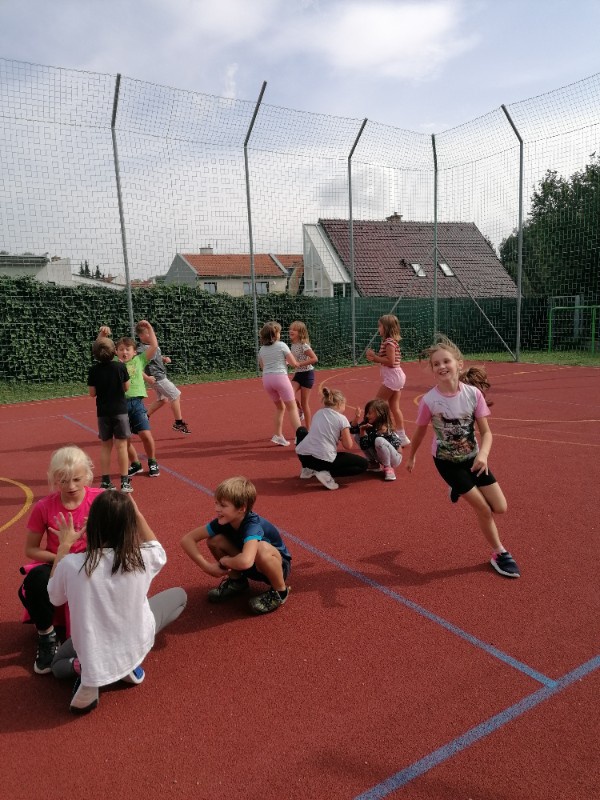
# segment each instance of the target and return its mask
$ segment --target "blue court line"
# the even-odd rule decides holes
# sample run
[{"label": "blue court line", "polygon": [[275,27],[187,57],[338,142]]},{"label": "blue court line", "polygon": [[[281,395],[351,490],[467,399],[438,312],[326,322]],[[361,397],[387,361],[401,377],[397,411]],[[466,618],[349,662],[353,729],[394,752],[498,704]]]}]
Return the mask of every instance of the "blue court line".
[{"label": "blue court line", "polygon": [[[457,626],[362,573],[356,570],[285,530],[281,529],[286,538],[290,539],[303,548],[363,583],[380,592],[432,622],[439,625],[449,632],[459,637],[507,665],[528,676],[544,686],[551,688],[555,686],[557,682],[488,643],[481,640]],[[210,489],[173,470],[161,465],[160,469],[196,489],[212,497],[214,492]],[[86,430],[96,434],[96,431],[87,425],[65,414],[64,418]]]},{"label": "blue court line", "polygon": [[353,800],[379,800],[400,789],[410,782],[474,744],[563,690],[600,667],[600,654],[567,674],[555,682],[553,686],[544,687],[478,725],[436,750],[358,796]]}]

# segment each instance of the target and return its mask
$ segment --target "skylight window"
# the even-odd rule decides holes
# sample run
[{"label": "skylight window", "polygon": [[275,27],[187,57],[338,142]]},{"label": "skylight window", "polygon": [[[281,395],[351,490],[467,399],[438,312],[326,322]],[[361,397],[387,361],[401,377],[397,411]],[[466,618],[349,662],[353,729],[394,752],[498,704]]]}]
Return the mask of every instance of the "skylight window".
[{"label": "skylight window", "polygon": [[426,274],[421,264],[417,263],[411,263],[411,266],[414,272],[417,277],[424,277],[427,275]]},{"label": "skylight window", "polygon": [[454,274],[452,270],[447,263],[443,262],[438,262],[439,267],[443,274],[447,277],[454,277]]}]

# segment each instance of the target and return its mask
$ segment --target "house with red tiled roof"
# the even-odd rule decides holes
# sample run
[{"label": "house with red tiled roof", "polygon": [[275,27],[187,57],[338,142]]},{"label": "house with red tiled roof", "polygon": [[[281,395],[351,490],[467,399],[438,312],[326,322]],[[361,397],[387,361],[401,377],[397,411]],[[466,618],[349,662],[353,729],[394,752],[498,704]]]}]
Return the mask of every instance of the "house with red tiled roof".
[{"label": "house with red tiled roof", "polygon": [[[493,248],[474,223],[452,222],[437,223],[437,263],[434,265],[434,224],[425,222],[403,221],[401,215],[394,214],[384,220],[354,220],[352,225],[353,235],[355,289],[360,296],[376,296],[416,298],[433,297],[434,269],[437,270],[437,293],[439,298],[465,298],[516,297],[516,286],[498,258]],[[320,219],[318,225],[304,225],[304,292],[318,296],[343,296],[349,294],[351,269],[349,221],[342,219]]]},{"label": "house with red tiled roof", "polygon": [[[251,295],[250,254],[215,254],[211,247],[205,247],[197,254],[176,254],[174,259],[165,277],[165,284],[181,283],[195,286],[211,293],[225,293],[235,296]],[[254,267],[256,291],[258,295],[287,292],[290,279],[302,265],[302,254],[254,254]]]}]

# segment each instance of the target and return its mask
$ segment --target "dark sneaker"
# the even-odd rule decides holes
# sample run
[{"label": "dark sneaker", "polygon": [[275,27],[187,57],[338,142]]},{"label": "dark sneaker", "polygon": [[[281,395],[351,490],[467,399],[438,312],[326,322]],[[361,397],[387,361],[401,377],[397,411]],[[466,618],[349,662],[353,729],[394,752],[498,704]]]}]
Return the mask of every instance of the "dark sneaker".
[{"label": "dark sneaker", "polygon": [[161,474],[160,473],[159,467],[156,461],[152,461],[154,462],[149,462],[148,471],[149,477],[157,477]]},{"label": "dark sneaker", "polygon": [[122,477],[121,480],[121,486],[120,490],[124,493],[130,493],[134,490],[129,477]]},{"label": "dark sneaker", "polygon": [[133,462],[130,466],[128,470],[128,477],[131,477],[139,473],[143,472],[143,468],[141,462]]},{"label": "dark sneaker", "polygon": [[500,574],[507,577],[515,578],[519,578],[520,576],[519,568],[509,552],[503,552],[498,554],[494,554],[490,562],[494,569]]},{"label": "dark sneaker", "polygon": [[216,603],[225,601],[248,590],[249,586],[247,578],[243,577],[238,579],[233,579],[226,576],[218,586],[208,591],[208,601]]},{"label": "dark sneaker", "polygon": [[73,713],[80,714],[84,714],[88,713],[97,707],[99,700],[99,691],[97,687],[89,687],[81,685],[81,679],[78,677],[75,682],[69,709]]},{"label": "dark sneaker", "polygon": [[256,614],[266,614],[274,611],[285,603],[289,597],[290,587],[287,587],[287,595],[282,599],[278,591],[272,588],[267,592],[252,598],[249,602],[250,609]]},{"label": "dark sneaker", "polygon": [[53,633],[45,635],[38,635],[38,642],[34,667],[34,671],[38,674],[47,674],[51,672],[51,667],[53,659],[60,645],[55,631]]},{"label": "dark sneaker", "polygon": [[125,682],[133,684],[139,684],[144,681],[145,676],[145,672],[140,665],[133,670],[121,679]]},{"label": "dark sneaker", "polygon": [[116,488],[112,482],[113,481],[107,480],[109,481],[103,480],[100,485],[100,488],[104,490],[115,490]]},{"label": "dark sneaker", "polygon": [[191,432],[188,427],[184,420],[179,423],[174,421],[173,427],[172,425],[173,430],[178,431],[184,434],[190,434]]}]

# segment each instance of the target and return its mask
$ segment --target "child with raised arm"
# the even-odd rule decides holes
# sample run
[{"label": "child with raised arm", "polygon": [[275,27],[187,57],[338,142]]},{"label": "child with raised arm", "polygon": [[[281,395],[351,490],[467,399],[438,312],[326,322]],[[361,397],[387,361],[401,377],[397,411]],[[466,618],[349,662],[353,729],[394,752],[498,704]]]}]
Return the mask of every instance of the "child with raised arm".
[{"label": "child with raised arm", "polygon": [[[166,404],[170,404],[174,419],[172,429],[186,435],[191,433],[186,423],[182,418],[180,397],[182,392],[167,378],[165,365],[171,363],[171,358],[162,355],[160,345],[148,362],[145,369],[145,382],[155,390],[157,398],[147,409],[148,418]],[[151,334],[148,328],[139,322],[136,326],[136,333],[140,340],[140,344],[137,349],[138,353],[148,351],[151,345]]]},{"label": "child with raised arm", "polygon": [[52,671],[57,678],[76,678],[69,709],[74,713],[88,713],[99,704],[99,688],[121,680],[135,684],[141,683],[145,676],[141,663],[153,646],[155,634],[180,616],[187,602],[186,594],[182,588],[170,588],[148,599],[147,595],[151,582],[166,563],[166,553],[131,497],[117,492],[104,492],[92,502],[87,523],[87,543],[85,552],[70,554],[70,549],[77,536],[71,514],[60,513],[54,532],[60,541],[48,586],[49,595],[54,603],[69,602],[71,613],[71,637],[58,650],[52,662]]},{"label": "child with raised arm", "polygon": [[88,370],[88,390],[91,397],[95,396],[101,449],[100,460],[102,489],[114,489],[110,476],[110,460],[114,441],[119,470],[121,491],[127,492],[133,491],[128,474],[128,457],[127,446],[131,433],[129,423],[125,393],[130,387],[129,375],[124,365],[115,359],[116,350],[111,338],[100,337],[92,344],[92,350],[96,363]]},{"label": "child with raised arm", "polygon": [[[223,578],[218,586],[208,591],[209,602],[219,603],[240,595],[249,589],[249,579],[267,584],[270,588],[267,592],[251,598],[249,602],[251,611],[256,614],[265,614],[274,611],[287,601],[290,589],[286,584],[291,568],[291,556],[276,527],[270,522],[253,511],[257,493],[254,484],[242,475],[223,480],[215,491],[215,508],[216,516],[212,521],[189,532],[181,540],[181,546],[188,556],[208,575]],[[207,559],[200,551],[199,546],[204,540],[214,559]]]},{"label": "child with raised arm", "polygon": [[281,330],[281,324],[272,321],[265,324],[259,332],[261,347],[258,355],[260,368],[263,374],[263,387],[275,405],[274,425],[275,432],[270,441],[281,446],[289,446],[290,442],[283,436],[283,419],[287,409],[295,433],[300,426],[300,421],[295,399],[293,388],[288,377],[287,366],[298,367],[298,363],[292,354],[288,345],[280,340]]},{"label": "child with raised arm", "polygon": [[[457,346],[444,336],[426,350],[437,385],[424,395],[420,403],[407,468],[410,473],[414,470],[416,453],[431,422],[435,434],[432,449],[436,468],[450,488],[450,498],[455,503],[460,497],[472,507],[477,517],[480,528],[493,551],[490,564],[501,575],[512,578],[520,577],[518,566],[500,540],[494,517],[507,511],[507,503],[501,489],[488,467],[488,458],[492,443],[492,436],[487,419],[490,413],[482,393],[477,387],[463,382],[469,372],[463,373],[463,357]],[[481,446],[476,442],[475,425],[481,437]]]},{"label": "child with raised arm", "polygon": [[300,414],[300,420],[308,430],[312,419],[310,404],[310,392],[314,384],[314,366],[319,360],[311,347],[306,325],[301,321],[297,320],[291,323],[289,330],[289,336],[291,344],[291,351],[299,365],[291,379],[295,394],[300,393],[300,400],[297,404]]},{"label": "child with raised arm", "polygon": [[338,390],[332,390],[325,387],[321,390],[323,407],[316,412],[309,432],[304,426],[298,429],[296,439],[296,453],[302,465],[300,478],[307,479],[314,477],[326,488],[332,490],[338,489],[339,485],[335,482],[334,477],[356,475],[366,471],[368,464],[367,459],[351,453],[339,453],[337,449],[339,441],[346,450],[353,449],[354,444],[350,431],[350,423],[344,414],[346,403],[344,395]]},{"label": "child with raised arm", "polygon": [[404,387],[406,378],[405,374],[401,367],[401,353],[399,343],[401,339],[399,320],[395,315],[388,314],[381,317],[378,322],[378,332],[382,339],[379,353],[375,353],[373,349],[367,349],[366,354],[367,361],[380,364],[381,385],[376,397],[388,401],[395,430],[401,442],[402,448],[411,444],[404,428],[404,420],[400,405],[401,392]]},{"label": "child with raised arm", "polygon": [[366,403],[363,420],[361,409],[357,407],[353,423],[350,429],[361,449],[366,455],[369,460],[368,472],[383,472],[385,481],[396,481],[395,469],[400,465],[402,458],[400,450],[401,442],[394,430],[388,403],[384,400],[377,398]]},{"label": "child with raised arm", "polygon": [[58,516],[62,514],[70,514],[73,522],[74,537],[70,548],[71,552],[80,552],[86,548],[85,524],[92,502],[104,490],[91,488],[93,477],[93,466],[91,460],[85,452],[76,446],[66,446],[55,451],[52,455],[48,471],[48,482],[52,493],[35,503],[28,520],[25,548],[25,556],[28,562],[21,570],[25,577],[18,593],[21,600],[38,633],[37,651],[33,670],[38,674],[50,674],[52,661],[60,643],[54,626],[57,609],[48,596],[48,583],[59,546],[59,540],[54,530]]}]

